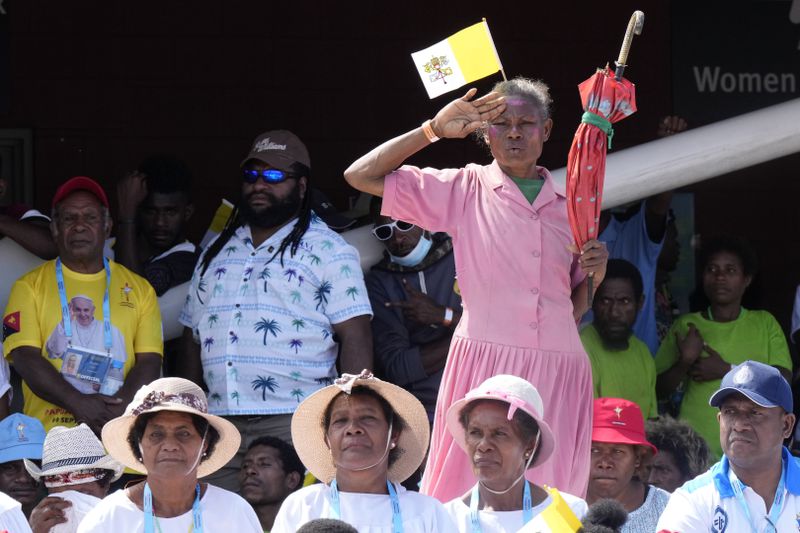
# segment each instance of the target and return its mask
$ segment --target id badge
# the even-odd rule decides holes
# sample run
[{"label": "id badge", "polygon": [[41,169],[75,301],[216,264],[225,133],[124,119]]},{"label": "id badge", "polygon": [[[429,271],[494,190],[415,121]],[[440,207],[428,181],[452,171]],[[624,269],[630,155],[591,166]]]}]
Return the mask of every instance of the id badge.
[{"label": "id badge", "polygon": [[108,353],[76,346],[69,346],[64,354],[61,368],[61,372],[63,376],[72,378],[92,387],[93,389],[98,390],[104,381],[111,366],[112,358]]}]

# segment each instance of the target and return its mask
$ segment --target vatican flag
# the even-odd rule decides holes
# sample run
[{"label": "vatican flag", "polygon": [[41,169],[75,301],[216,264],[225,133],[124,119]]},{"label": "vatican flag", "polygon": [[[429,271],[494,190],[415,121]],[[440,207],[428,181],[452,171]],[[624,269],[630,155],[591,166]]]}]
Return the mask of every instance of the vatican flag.
[{"label": "vatican flag", "polygon": [[485,19],[481,22],[473,25],[423,50],[411,54],[413,60],[428,94],[431,99],[499,71],[504,72],[488,26]]}]

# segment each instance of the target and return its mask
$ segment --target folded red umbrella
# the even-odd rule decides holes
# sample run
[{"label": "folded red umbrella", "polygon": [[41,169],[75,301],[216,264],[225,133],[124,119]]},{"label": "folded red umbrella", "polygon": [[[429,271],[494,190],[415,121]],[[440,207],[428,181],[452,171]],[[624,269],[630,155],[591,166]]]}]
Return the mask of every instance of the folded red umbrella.
[{"label": "folded red umbrella", "polygon": [[612,124],[636,112],[635,93],[635,86],[625,78],[617,81],[608,66],[579,85],[579,91],[585,112],[574,136],[567,163],[567,191],[569,219],[576,245],[580,248],[589,240],[597,237],[599,217],[601,209],[607,147],[610,148],[613,133]]},{"label": "folded red umbrella", "polygon": [[[638,11],[631,17],[617,64],[616,72],[612,72],[608,66],[604,69],[598,69],[596,73],[578,86],[584,111],[581,122],[576,131],[568,157],[566,183],[568,216],[576,246],[580,250],[587,241],[597,237],[605,173],[606,152],[611,146],[613,135],[612,124],[634,113],[636,109],[634,84],[622,77],[633,34],[640,34],[644,15]],[[589,301],[591,305],[592,289],[590,276]]]}]

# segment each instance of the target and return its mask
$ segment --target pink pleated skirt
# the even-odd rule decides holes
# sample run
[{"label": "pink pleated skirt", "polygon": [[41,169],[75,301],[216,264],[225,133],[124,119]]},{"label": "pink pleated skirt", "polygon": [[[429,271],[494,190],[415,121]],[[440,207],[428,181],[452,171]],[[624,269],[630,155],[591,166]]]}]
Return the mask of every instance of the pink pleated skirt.
[{"label": "pink pleated skirt", "polygon": [[585,496],[589,478],[593,398],[591,368],[588,358],[584,352],[554,352],[485,342],[454,335],[438,396],[429,455],[422,481],[421,492],[446,502],[463,495],[476,483],[467,455],[453,440],[446,427],[445,416],[449,406],[491,376],[502,374],[516,375],[530,381],[542,396],[546,420],[555,434],[556,443],[553,455],[543,464],[529,470],[526,478],[540,485],[547,485],[580,497]]}]

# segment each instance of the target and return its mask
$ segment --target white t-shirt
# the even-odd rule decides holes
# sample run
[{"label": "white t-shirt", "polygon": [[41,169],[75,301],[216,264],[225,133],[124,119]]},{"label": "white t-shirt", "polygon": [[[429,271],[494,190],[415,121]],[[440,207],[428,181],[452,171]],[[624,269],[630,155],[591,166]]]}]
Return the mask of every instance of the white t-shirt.
[{"label": "white t-shirt", "polygon": [[[294,533],[302,525],[316,518],[333,518],[329,494],[329,486],[322,484],[316,484],[304,488],[289,495],[283,503],[276,517],[271,533]],[[341,519],[356,528],[361,533],[392,533],[392,507],[389,495],[339,492]],[[439,501],[431,497],[407,490],[399,485],[395,485],[399,500],[404,533],[456,533],[457,529]]]},{"label": "white t-shirt", "polygon": [[32,533],[29,525],[21,509],[21,504],[9,496],[4,493],[0,492],[0,531],[6,530],[15,533]]},{"label": "white t-shirt", "polygon": [[[201,500],[201,511],[203,522],[203,530],[207,532],[264,533],[253,508],[238,495],[209,484]],[[84,518],[78,529],[78,533],[114,533],[141,532],[144,528],[144,513],[129,499],[124,490],[119,490],[105,498]],[[162,533],[184,533],[191,530],[193,512],[189,511],[174,518],[157,518]]]},{"label": "white t-shirt", "polygon": [[[506,533],[517,532],[523,525],[523,510],[515,511],[479,511],[479,517],[482,533]],[[463,502],[460,497],[445,504],[445,509],[455,523],[459,533],[472,533],[472,527],[469,506]],[[578,519],[582,519],[588,508],[587,504],[583,499],[564,492],[559,492]],[[532,508],[532,516],[535,517],[552,503],[552,497],[548,494],[545,500]]]},{"label": "white t-shirt", "polygon": [[[751,533],[751,526],[732,489],[729,463],[724,455],[722,460],[714,465],[709,471],[686,483],[673,493],[658,522],[657,531],[668,533],[686,533],[698,531],[714,533]],[[798,517],[800,517],[800,466],[797,459],[789,455],[784,447],[783,455],[786,485],[784,492],[784,505],[777,521],[776,528],[779,533],[798,531]],[[763,531],[768,523],[766,518],[768,513],[763,499],[751,488],[746,486],[742,491],[752,518],[758,531]]]}]

